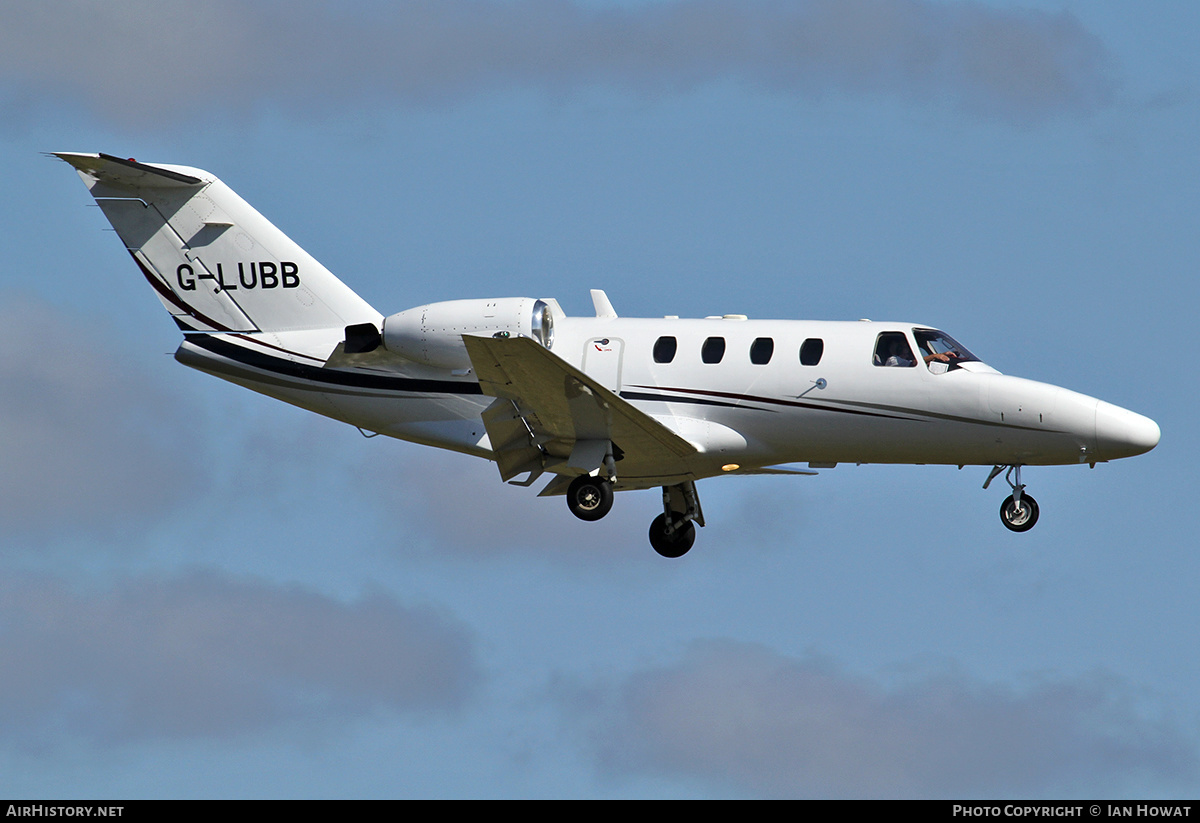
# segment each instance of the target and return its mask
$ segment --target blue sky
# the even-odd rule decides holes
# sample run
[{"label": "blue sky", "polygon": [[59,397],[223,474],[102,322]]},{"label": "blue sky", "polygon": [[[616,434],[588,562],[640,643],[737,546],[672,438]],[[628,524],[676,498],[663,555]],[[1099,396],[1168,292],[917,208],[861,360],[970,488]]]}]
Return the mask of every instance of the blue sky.
[{"label": "blue sky", "polygon": [[[1200,234],[1200,10],[1186,2],[938,2],[934,0],[615,2],[234,3],[12,1],[0,26],[0,137],[8,159],[0,240],[0,795],[57,797],[1195,797],[1200,784],[1200,675],[1194,401],[1197,238]],[[1164,434],[1155,452],[1109,465],[1026,470],[1043,512],[1035,531],[1013,536],[998,523],[999,489],[981,490],[984,468],[841,466],[813,478],[731,478],[699,484],[709,525],[683,561],[662,561],[645,544],[658,495],[628,493],[602,523],[577,522],[559,501],[500,484],[493,465],[357,432],[179,366],[170,357],[180,338],[70,169],[41,151],[98,151],[213,171],[386,315],[432,300],[506,296],[556,297],[570,314],[590,314],[589,288],[604,288],[623,316],[746,314],[755,317],[912,320],[945,329],[998,369],[1078,390],[1156,418]]]}]

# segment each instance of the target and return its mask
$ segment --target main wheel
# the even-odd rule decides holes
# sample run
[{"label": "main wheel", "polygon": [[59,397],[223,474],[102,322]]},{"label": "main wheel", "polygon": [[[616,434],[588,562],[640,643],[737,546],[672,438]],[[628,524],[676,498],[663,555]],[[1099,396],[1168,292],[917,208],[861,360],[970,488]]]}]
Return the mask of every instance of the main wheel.
[{"label": "main wheel", "polygon": [[1015,532],[1025,532],[1032,528],[1037,522],[1039,515],[1038,505],[1033,497],[1027,494],[1023,494],[1019,505],[1015,502],[1014,497],[1010,495],[1002,504],[1000,508],[1000,514],[1002,521],[1007,528]]},{"label": "main wheel", "polygon": [[611,510],[613,503],[613,491],[611,483],[607,479],[586,475],[582,475],[575,478],[568,488],[567,501],[570,511],[577,517],[586,521],[595,521],[601,519]]},{"label": "main wheel", "polygon": [[660,514],[652,523],[649,530],[649,538],[652,546],[657,553],[666,558],[677,558],[687,553],[694,543],[696,531],[693,523],[689,521],[681,527],[677,527],[669,537],[666,532],[666,519],[665,514]]}]

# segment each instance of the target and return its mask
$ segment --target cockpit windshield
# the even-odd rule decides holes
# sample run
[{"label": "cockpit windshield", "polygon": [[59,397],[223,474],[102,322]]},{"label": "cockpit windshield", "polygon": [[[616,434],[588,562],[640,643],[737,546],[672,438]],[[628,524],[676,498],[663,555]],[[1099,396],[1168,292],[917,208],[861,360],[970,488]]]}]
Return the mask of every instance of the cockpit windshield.
[{"label": "cockpit windshield", "polygon": [[925,362],[932,370],[935,363],[946,364],[939,369],[947,370],[956,368],[958,364],[963,362],[980,361],[971,352],[948,335],[938,330],[915,328],[913,334]]}]

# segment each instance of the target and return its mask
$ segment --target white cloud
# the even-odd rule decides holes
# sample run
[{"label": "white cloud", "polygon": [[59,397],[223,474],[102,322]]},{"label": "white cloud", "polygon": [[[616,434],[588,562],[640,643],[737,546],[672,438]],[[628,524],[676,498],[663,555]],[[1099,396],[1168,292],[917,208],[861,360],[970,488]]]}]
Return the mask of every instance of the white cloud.
[{"label": "white cloud", "polygon": [[558,93],[597,84],[641,94],[688,89],[707,82],[730,80],[811,99],[833,92],[893,95],[935,101],[1022,121],[1063,112],[1087,112],[1106,103],[1114,90],[1104,46],[1072,16],[966,1],[908,0],[685,0],[604,7],[571,0],[422,0],[343,9],[319,0],[288,3],[168,0],[111,2],[14,0],[5,5],[5,24],[0,31],[0,84],[14,113],[36,96],[65,96],[101,114],[146,126],[165,125],[209,111],[280,104],[317,114],[350,101],[435,103],[496,88],[529,87]]},{"label": "white cloud", "polygon": [[1019,690],[978,681],[960,674],[935,674],[894,687],[848,673],[827,659],[792,659],[755,645],[726,641],[696,643],[678,664],[644,671],[627,680],[598,719],[603,731],[597,737],[606,767],[620,773],[647,772],[697,779],[724,792],[803,797],[879,797],[1112,796],[1127,792],[1187,790],[1197,776],[1197,746],[1169,725],[1140,716],[1123,684],[1102,678],[1038,682]]},{"label": "white cloud", "polygon": [[472,640],[463,628],[430,608],[409,608],[380,593],[346,604],[307,590],[213,573],[195,573],[174,579],[136,578],[103,590],[74,590],[59,579],[9,573],[0,584],[0,736],[7,744],[37,750],[80,738],[100,745],[156,738],[191,739],[253,733],[293,719],[318,720],[331,716],[365,716],[381,710],[418,714],[441,713],[459,707],[478,678]]}]

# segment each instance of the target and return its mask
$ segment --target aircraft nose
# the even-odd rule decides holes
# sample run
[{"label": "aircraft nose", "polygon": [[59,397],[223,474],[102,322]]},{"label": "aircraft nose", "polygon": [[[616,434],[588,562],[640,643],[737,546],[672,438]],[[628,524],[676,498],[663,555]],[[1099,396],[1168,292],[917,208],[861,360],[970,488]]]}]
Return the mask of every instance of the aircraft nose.
[{"label": "aircraft nose", "polygon": [[1114,459],[1138,455],[1150,451],[1158,444],[1161,432],[1157,423],[1149,418],[1103,401],[1098,401],[1096,409],[1096,427],[1097,449],[1102,459]]}]

